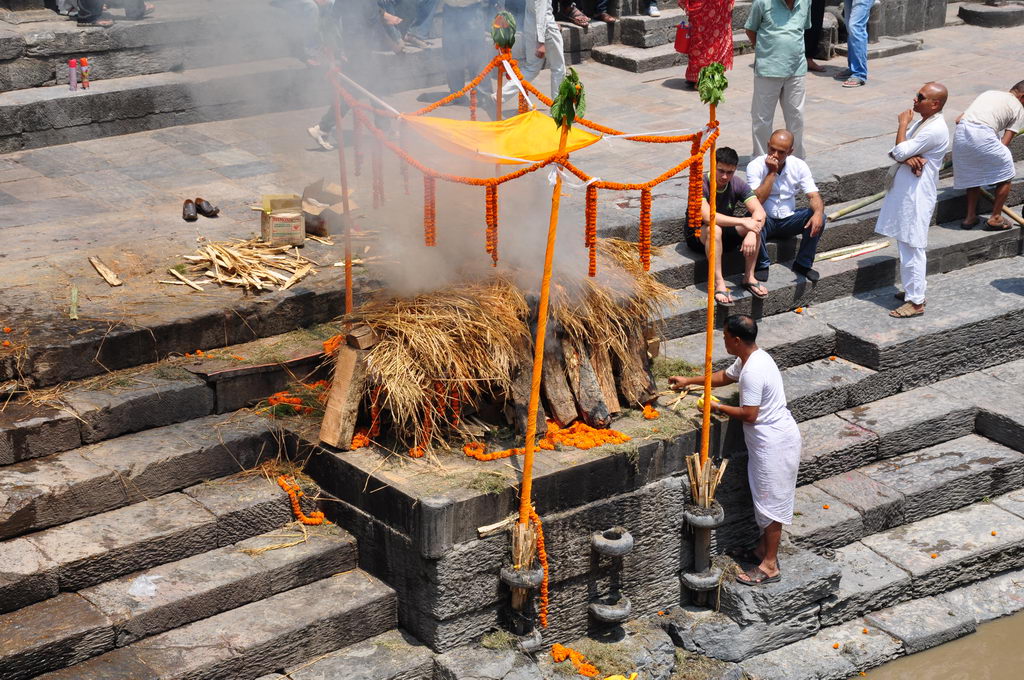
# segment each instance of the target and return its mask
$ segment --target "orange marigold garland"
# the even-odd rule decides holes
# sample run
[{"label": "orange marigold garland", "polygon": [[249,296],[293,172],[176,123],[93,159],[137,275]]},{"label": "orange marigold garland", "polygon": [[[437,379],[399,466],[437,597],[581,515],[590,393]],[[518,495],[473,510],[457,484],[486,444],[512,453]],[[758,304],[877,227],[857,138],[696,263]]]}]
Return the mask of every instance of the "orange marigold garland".
[{"label": "orange marigold garland", "polygon": [[[552,420],[547,420],[548,431],[537,443],[538,448],[545,450],[554,450],[559,445],[587,450],[607,444],[616,444],[628,442],[632,439],[624,433],[609,429],[596,429],[580,421],[568,427],[561,427]],[[487,453],[482,443],[472,442],[463,447],[463,451],[466,455],[482,461],[496,460],[524,454],[526,448],[518,447]]]},{"label": "orange marigold garland", "polygon": [[652,195],[651,189],[647,188],[641,191],[640,217],[639,220],[639,250],[641,262],[645,271],[649,271],[650,267],[651,245],[651,217]]},{"label": "orange marigold garland", "polygon": [[569,660],[576,669],[579,674],[588,677],[595,677],[599,674],[599,670],[593,665],[589,663],[583,654],[571,648],[556,643],[551,649],[551,654],[552,658],[556,663],[560,663]]},{"label": "orange marigold garland", "polygon": [[485,216],[487,228],[486,229],[486,252],[491,255],[493,266],[497,266],[498,260],[498,188],[496,184],[488,184],[486,188],[486,205]]},{"label": "orange marigold garland", "polygon": [[585,245],[589,250],[589,263],[588,274],[591,278],[596,276],[596,250],[597,238],[596,234],[597,216],[597,187],[590,183],[586,190],[585,217]]},{"label": "orange marigold garland", "polygon": [[532,507],[530,509],[530,520],[535,528],[537,536],[537,556],[543,571],[543,579],[540,587],[539,596],[539,619],[542,627],[547,627],[548,623],[549,588],[549,567],[548,558],[545,547],[542,525],[540,518]]},{"label": "orange marigold garland", "polygon": [[349,449],[354,450],[370,446],[371,440],[366,429],[359,429],[354,433]]},{"label": "orange marigold garland", "polygon": [[520,92],[518,96],[518,113],[521,114],[529,112],[529,105],[527,100],[525,96]]},{"label": "orange marigold garland", "polygon": [[688,225],[695,237],[700,239],[702,231],[701,202],[703,191],[702,162],[700,139],[698,138],[691,144],[691,155],[698,158],[690,165],[689,172],[688,203],[687,215]]},{"label": "orange marigold garland", "polygon": [[643,405],[643,418],[650,420],[656,419],[660,417],[659,411],[654,408],[654,401],[652,401]]},{"label": "orange marigold garland", "polygon": [[293,478],[282,475],[277,478],[277,482],[282,489],[288,494],[294,515],[299,522],[305,525],[320,525],[326,522],[324,513],[320,511],[315,511],[306,516],[302,510],[299,500],[304,494],[300,487]]},{"label": "orange marigold garland", "polygon": [[334,336],[323,342],[323,354],[334,354],[345,341],[344,336],[339,334]]},{"label": "orange marigold garland", "polygon": [[436,181],[433,176],[424,174],[424,225],[425,245],[429,247],[436,246]]}]

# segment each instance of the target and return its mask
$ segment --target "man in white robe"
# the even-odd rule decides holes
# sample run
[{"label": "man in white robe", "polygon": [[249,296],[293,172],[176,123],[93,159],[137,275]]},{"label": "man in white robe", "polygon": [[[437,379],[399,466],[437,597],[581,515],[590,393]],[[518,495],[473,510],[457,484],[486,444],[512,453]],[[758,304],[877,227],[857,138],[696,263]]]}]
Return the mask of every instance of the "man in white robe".
[{"label": "man in white robe", "polygon": [[[934,81],[921,87],[916,95],[912,110],[906,110],[899,114],[896,144],[888,154],[897,163],[890,173],[892,183],[884,199],[875,228],[876,233],[896,239],[900,258],[900,274],[903,290],[897,297],[904,300],[904,304],[891,311],[890,316],[896,318],[908,318],[922,315],[925,310],[927,236],[937,198],[938,175],[949,144],[949,131],[942,113],[948,94],[945,87]],[[913,123],[914,111],[921,115],[921,120]]]},{"label": "man in white robe", "polygon": [[[727,317],[723,334],[727,352],[738,358],[728,369],[714,373],[711,381],[713,388],[739,382],[740,406],[733,406],[712,402],[711,411],[742,421],[747,454],[748,480],[754,507],[755,520],[761,532],[759,542],[752,550],[751,561],[758,563],[754,568],[739,575],[736,581],[750,586],[781,581],[781,571],[778,562],[778,551],[783,525],[792,524],[797,476],[802,444],[800,431],[787,406],[781,374],[772,357],[756,345],[757,327],[753,317],[739,314]],[[672,376],[669,380],[671,388],[680,389],[688,385],[703,385],[704,377]]]},{"label": "man in white robe", "polygon": [[994,185],[994,197],[992,213],[986,224],[985,230],[996,231],[1010,229],[1011,225],[1000,215],[1011,188],[1011,181],[1016,173],[1012,155],[1008,147],[1014,136],[1024,131],[1024,81],[1020,81],[1009,91],[990,90],[979,95],[958,119],[953,141],[954,187],[966,190],[966,214],[961,226],[966,229],[973,228],[979,221],[977,209],[981,186]]}]

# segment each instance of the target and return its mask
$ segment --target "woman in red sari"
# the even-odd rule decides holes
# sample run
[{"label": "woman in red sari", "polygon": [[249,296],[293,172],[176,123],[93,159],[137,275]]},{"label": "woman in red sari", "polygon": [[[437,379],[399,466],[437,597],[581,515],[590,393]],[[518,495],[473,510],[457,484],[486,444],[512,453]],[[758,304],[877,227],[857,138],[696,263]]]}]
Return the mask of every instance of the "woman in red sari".
[{"label": "woman in red sari", "polygon": [[696,85],[701,69],[713,62],[721,62],[728,71],[733,67],[733,42],[732,13],[734,0],[678,0],[679,7],[687,11],[690,28],[690,37],[687,68],[685,78],[691,85]]}]

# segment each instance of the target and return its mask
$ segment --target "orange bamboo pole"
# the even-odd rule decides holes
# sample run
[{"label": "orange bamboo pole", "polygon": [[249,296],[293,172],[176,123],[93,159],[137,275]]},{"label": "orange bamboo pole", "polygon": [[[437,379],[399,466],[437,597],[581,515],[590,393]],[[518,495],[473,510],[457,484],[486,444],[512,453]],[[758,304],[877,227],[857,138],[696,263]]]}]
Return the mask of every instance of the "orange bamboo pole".
[{"label": "orange bamboo pole", "polygon": [[[706,329],[704,395],[700,458],[702,465],[706,464],[709,454],[711,419],[711,398],[713,339],[715,311],[715,284],[716,250],[717,168],[715,163],[716,143],[712,142],[709,152],[711,160],[709,164],[709,207],[710,213],[707,258],[708,262],[707,309]],[[716,119],[716,104],[710,104],[709,126],[713,125]]]},{"label": "orange bamboo pole", "polygon": [[341,108],[341,96],[336,93],[333,104],[337,136],[337,146],[339,161],[340,182],[342,189],[343,212],[345,219],[344,244],[345,268],[345,315],[351,314],[353,305],[353,289],[351,241],[351,221],[348,182],[343,134]]},{"label": "orange bamboo pole", "polygon": [[[519,524],[526,524],[529,520],[532,509],[531,495],[532,487],[532,468],[535,449],[536,425],[539,404],[550,290],[562,185],[562,173],[557,173],[551,201],[551,208],[539,304],[530,397],[528,405],[527,425],[519,515]],[[564,154],[570,127],[567,123],[561,129],[559,155]]]}]

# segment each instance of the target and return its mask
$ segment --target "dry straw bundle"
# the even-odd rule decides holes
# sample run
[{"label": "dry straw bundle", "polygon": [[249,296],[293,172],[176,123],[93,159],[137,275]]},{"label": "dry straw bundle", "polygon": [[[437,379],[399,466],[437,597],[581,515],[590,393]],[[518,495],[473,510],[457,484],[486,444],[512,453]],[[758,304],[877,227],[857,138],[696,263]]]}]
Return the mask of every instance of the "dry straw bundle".
[{"label": "dry straw bundle", "polygon": [[190,271],[207,277],[195,280],[195,284],[213,283],[239,286],[260,290],[287,289],[314,271],[316,263],[300,255],[297,248],[290,246],[274,246],[257,239],[204,243],[194,255],[183,256],[190,264]]},{"label": "dry straw bundle", "polygon": [[[505,277],[470,283],[406,299],[379,296],[362,306],[343,321],[370,326],[380,341],[368,350],[367,361],[371,385],[382,387],[379,407],[389,411],[398,436],[412,439],[422,432],[421,424],[446,418],[450,404],[475,404],[482,394],[510,393],[514,376],[532,359],[532,339],[529,326],[530,307],[523,293]],[[670,297],[670,290],[644,271],[637,260],[637,245],[615,239],[599,240],[599,248],[606,261],[601,278],[572,283],[553,292],[552,316],[568,336],[592,346],[609,347],[613,357],[624,359],[635,342],[642,342],[644,328]],[[438,427],[429,428],[431,437],[440,441]]]}]

